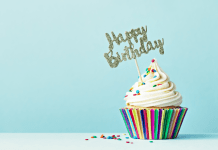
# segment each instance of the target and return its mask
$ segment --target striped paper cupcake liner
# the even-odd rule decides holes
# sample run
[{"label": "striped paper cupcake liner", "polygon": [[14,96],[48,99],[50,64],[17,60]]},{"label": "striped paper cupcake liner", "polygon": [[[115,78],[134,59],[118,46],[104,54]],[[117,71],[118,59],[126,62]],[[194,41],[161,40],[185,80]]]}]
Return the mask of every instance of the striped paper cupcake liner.
[{"label": "striped paper cupcake liner", "polygon": [[128,132],[130,137],[140,139],[172,139],[176,138],[178,134],[185,116],[188,109],[189,108],[182,107],[184,108],[163,109],[151,109],[121,108],[120,111],[122,116]]}]

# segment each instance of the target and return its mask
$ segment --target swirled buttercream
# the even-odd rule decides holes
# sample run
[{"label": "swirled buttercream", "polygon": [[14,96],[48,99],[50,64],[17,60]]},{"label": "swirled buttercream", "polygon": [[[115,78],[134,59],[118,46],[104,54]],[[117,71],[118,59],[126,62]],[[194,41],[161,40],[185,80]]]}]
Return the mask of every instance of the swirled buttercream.
[{"label": "swirled buttercream", "polygon": [[176,87],[174,83],[170,81],[170,80],[167,74],[162,70],[158,64],[156,59],[152,59],[152,62],[148,68],[147,68],[145,73],[141,75],[143,80],[142,83],[139,77],[139,81],[135,83],[126,94],[125,98],[123,99],[125,100],[127,105],[133,106],[148,107],[160,107],[175,106],[179,106],[182,102],[182,97],[180,93],[176,91]]}]

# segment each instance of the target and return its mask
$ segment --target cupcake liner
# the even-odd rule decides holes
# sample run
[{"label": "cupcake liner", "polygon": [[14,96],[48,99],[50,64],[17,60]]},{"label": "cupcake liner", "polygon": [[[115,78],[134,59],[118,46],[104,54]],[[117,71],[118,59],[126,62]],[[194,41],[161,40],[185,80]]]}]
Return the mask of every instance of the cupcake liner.
[{"label": "cupcake liner", "polygon": [[149,109],[129,108],[122,108],[121,107],[120,112],[122,116],[128,132],[130,137],[140,139],[170,139],[176,138],[178,134],[185,116],[188,109],[189,108],[181,107],[181,108],[163,109]]}]

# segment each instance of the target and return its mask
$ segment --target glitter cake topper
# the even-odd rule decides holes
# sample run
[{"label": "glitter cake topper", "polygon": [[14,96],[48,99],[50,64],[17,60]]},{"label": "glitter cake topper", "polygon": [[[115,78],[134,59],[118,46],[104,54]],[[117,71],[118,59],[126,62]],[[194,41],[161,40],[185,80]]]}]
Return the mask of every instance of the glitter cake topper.
[{"label": "glitter cake topper", "polygon": [[[108,53],[104,53],[104,56],[106,59],[111,68],[116,68],[119,64],[121,62],[124,60],[125,62],[127,59],[131,60],[132,58],[135,59],[137,66],[136,56],[139,57],[144,53],[147,54],[151,50],[155,50],[156,48],[160,48],[159,49],[160,54],[164,54],[164,50],[163,46],[164,44],[164,40],[162,37],[162,41],[159,39],[154,41],[154,47],[152,43],[152,42],[147,40],[147,27],[146,25],[144,29],[144,27],[139,28],[135,29],[131,29],[131,31],[127,32],[126,30],[125,34],[126,38],[124,39],[122,34],[120,32],[116,38],[116,34],[115,36],[114,32],[111,32],[113,39],[113,41],[111,37],[108,33],[106,33],[106,37],[109,43],[109,51]],[[113,49],[114,47],[113,42],[116,42],[119,46],[121,42],[125,42],[128,41],[129,46],[127,47],[126,45],[124,48],[124,53],[121,53],[121,57],[117,51],[116,53],[117,57],[113,56]],[[140,42],[140,46],[138,51],[138,49],[134,49],[134,45],[131,40],[132,40],[132,37],[137,44],[138,42],[138,38],[136,38],[140,35],[142,35],[139,40]],[[146,49],[144,43],[147,42],[146,45]],[[138,65],[137,68],[138,70]]]}]

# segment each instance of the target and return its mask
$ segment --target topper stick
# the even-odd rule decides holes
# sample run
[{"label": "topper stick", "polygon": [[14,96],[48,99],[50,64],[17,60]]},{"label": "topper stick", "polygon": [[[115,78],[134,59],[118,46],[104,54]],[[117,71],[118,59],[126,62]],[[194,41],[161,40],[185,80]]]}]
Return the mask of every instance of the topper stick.
[{"label": "topper stick", "polygon": [[138,72],[140,80],[142,81],[140,82],[143,82],[140,71],[138,65],[136,58],[135,57],[135,61]]}]

